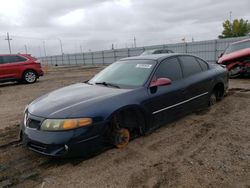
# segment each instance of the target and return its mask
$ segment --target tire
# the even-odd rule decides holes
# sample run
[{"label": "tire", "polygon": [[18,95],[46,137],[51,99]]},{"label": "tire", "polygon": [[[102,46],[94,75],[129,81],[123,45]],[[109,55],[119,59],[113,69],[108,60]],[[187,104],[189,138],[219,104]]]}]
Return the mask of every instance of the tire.
[{"label": "tire", "polygon": [[213,106],[212,105],[216,104],[217,100],[217,97],[216,92],[212,92],[209,98],[209,106]]},{"label": "tire", "polygon": [[38,77],[36,73],[37,72],[35,72],[31,70],[27,70],[29,71],[25,71],[23,75],[23,81],[26,83],[31,84],[36,82]]}]

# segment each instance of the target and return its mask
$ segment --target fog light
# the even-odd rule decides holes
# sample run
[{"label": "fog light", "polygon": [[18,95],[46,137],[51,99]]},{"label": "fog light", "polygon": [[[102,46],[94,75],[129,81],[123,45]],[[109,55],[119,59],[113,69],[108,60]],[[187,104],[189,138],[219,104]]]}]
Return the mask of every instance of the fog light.
[{"label": "fog light", "polygon": [[69,148],[65,143],[64,147],[66,151],[68,151],[68,147]]}]

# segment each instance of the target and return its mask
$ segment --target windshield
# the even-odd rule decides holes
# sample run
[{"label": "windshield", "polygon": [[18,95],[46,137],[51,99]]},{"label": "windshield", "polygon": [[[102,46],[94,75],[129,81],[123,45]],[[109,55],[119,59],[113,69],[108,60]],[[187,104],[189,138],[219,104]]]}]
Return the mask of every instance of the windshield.
[{"label": "windshield", "polygon": [[246,42],[242,42],[229,45],[230,46],[226,49],[225,54],[227,54],[237,51],[242,50],[240,49],[250,48],[250,41],[244,41]]},{"label": "windshield", "polygon": [[120,87],[136,87],[143,86],[149,77],[152,70],[156,63],[155,61],[149,60],[130,60],[128,61],[122,61],[114,63],[109,66],[92,78],[88,83],[92,84],[105,83],[104,85],[111,84],[116,85]]}]

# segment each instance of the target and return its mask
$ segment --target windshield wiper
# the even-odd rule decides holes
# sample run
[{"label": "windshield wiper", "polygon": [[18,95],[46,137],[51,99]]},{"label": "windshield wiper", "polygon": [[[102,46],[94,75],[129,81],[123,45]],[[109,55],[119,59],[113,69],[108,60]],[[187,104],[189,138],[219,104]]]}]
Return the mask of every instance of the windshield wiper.
[{"label": "windshield wiper", "polygon": [[99,85],[98,84],[100,85],[109,86],[117,88],[120,88],[118,85],[106,82],[96,82],[95,84]]}]

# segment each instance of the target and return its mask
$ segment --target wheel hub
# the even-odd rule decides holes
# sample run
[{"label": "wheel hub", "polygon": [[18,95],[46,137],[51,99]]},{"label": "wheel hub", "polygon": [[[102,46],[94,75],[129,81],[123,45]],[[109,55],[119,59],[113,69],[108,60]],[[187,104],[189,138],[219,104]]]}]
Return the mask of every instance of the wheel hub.
[{"label": "wheel hub", "polygon": [[120,128],[122,129],[117,130],[115,134],[115,146],[118,148],[124,148],[128,145],[130,138],[130,134],[128,130],[129,129],[124,128]]}]

